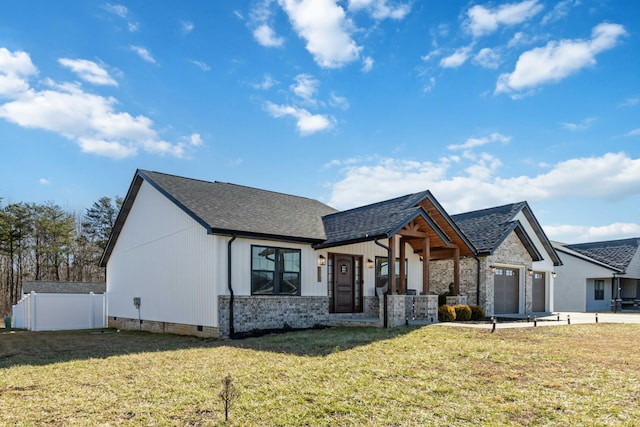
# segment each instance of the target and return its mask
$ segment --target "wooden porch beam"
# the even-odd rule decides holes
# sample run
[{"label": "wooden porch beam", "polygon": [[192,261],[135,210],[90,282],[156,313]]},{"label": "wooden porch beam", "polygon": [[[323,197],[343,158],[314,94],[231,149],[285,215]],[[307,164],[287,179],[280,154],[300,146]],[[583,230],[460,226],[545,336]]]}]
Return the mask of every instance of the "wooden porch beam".
[{"label": "wooden porch beam", "polygon": [[454,249],[454,271],[453,271],[454,295],[459,296],[460,278],[460,250],[457,246]]},{"label": "wooden porch beam", "polygon": [[429,292],[430,283],[429,285],[429,275],[430,253],[430,242],[428,236],[423,239],[422,245],[423,261],[422,269],[423,283],[423,289],[422,294],[426,296]]},{"label": "wooden porch beam", "polygon": [[406,247],[405,249],[406,243],[402,237],[400,240],[399,257],[400,260],[399,265],[399,291],[398,293],[402,295],[406,294],[406,268],[405,263],[406,251]]},{"label": "wooden porch beam", "polygon": [[395,284],[396,280],[395,264],[396,254],[395,235],[389,238],[389,250],[388,271],[388,292],[392,295],[396,294],[396,288]]}]

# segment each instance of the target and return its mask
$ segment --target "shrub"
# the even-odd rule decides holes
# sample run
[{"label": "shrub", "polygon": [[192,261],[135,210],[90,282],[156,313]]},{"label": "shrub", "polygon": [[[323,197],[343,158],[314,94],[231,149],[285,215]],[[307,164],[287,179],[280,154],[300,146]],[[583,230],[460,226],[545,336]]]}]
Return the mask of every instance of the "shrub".
[{"label": "shrub", "polygon": [[438,307],[438,320],[441,322],[451,322],[455,320],[456,318],[456,312],[452,306],[448,305],[445,304]]},{"label": "shrub", "polygon": [[486,314],[482,306],[476,305],[472,305],[474,306],[470,306],[471,312],[471,320],[478,321],[487,319],[486,318]]},{"label": "shrub", "polygon": [[452,307],[454,308],[456,315],[455,320],[458,321],[466,321],[470,320],[472,315],[472,311],[470,307],[466,305],[459,304]]}]

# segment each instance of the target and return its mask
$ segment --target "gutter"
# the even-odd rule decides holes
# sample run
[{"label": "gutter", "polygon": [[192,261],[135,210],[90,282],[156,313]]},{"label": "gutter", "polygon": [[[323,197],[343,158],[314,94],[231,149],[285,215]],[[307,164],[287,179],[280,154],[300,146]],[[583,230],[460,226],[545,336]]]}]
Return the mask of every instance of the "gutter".
[{"label": "gutter", "polygon": [[[384,318],[383,320],[384,328],[388,328],[388,300],[387,296],[390,288],[389,277],[388,277],[387,284],[387,289],[384,293],[383,304],[383,314]],[[375,244],[387,250],[388,256],[387,255],[388,261],[388,276],[389,276],[389,269],[392,261],[391,258],[391,251],[389,247],[379,242],[380,241],[376,238],[374,241]]]},{"label": "gutter", "polygon": [[234,293],[232,285],[232,273],[231,269],[232,263],[232,253],[231,248],[232,244],[237,237],[233,234],[228,243],[228,255],[227,259],[228,263],[228,289],[230,294],[229,311],[229,335],[232,339],[235,334],[234,325]]}]

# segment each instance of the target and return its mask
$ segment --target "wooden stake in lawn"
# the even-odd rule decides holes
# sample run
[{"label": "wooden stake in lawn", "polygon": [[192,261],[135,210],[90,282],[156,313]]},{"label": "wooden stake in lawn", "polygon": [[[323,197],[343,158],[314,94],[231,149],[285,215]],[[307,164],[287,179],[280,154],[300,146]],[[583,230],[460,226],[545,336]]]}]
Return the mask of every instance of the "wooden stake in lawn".
[{"label": "wooden stake in lawn", "polygon": [[223,386],[222,390],[219,395],[222,401],[224,406],[225,416],[225,422],[228,421],[229,412],[235,400],[239,397],[239,393],[233,383],[233,379],[229,373],[222,381]]}]

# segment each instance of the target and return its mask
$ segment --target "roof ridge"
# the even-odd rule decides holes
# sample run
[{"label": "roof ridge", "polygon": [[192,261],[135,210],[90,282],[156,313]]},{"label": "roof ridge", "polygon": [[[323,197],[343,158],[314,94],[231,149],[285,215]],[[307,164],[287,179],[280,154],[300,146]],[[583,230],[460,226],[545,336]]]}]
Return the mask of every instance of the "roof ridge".
[{"label": "roof ridge", "polygon": [[[429,191],[425,189],[424,191],[415,193],[411,193],[400,196],[390,199],[380,201],[361,206],[360,206],[345,210],[336,212],[325,216],[326,217],[339,214],[343,214],[353,212],[355,212],[366,209],[370,209],[375,206],[380,205],[388,204],[401,199],[419,195],[423,194],[426,196]],[[408,209],[414,207],[413,205],[406,208],[402,210]]]},{"label": "roof ridge", "polygon": [[462,212],[455,214],[449,216],[453,217],[483,212],[485,211],[496,210],[507,207],[510,207],[518,205],[526,206],[529,204],[525,201],[521,201],[519,202],[510,203],[502,205],[484,208],[465,212]]}]

